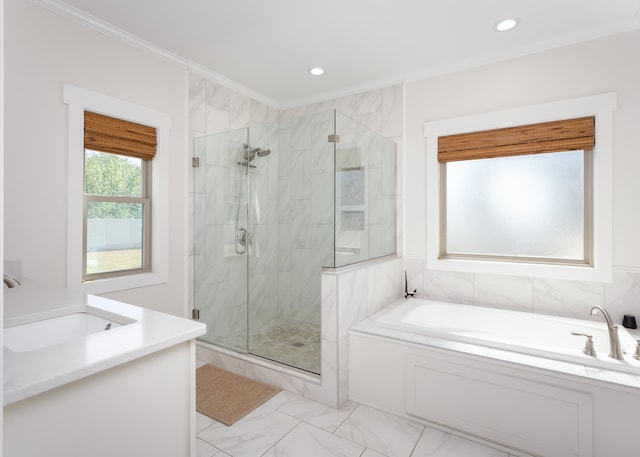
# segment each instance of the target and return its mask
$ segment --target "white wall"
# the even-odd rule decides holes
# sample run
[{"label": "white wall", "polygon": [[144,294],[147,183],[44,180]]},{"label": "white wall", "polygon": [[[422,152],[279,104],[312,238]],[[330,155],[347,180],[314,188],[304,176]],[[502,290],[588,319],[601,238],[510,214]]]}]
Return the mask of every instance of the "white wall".
[{"label": "white wall", "polygon": [[94,31],[57,14],[23,0],[6,0],[5,5],[5,168],[4,259],[22,261],[22,276],[62,287],[66,286],[67,183],[67,107],[62,100],[62,86],[63,82],[167,113],[172,117],[169,204],[169,283],[161,285],[109,294],[112,298],[183,316],[186,309],[186,259],[185,240],[186,171],[185,132],[186,88],[184,67],[152,55],[124,42]]},{"label": "white wall", "polygon": [[[640,187],[638,172],[640,165],[639,145],[634,139],[640,123],[640,32],[635,31],[484,66],[470,70],[406,84],[405,156],[404,167],[404,244],[405,266],[413,271],[413,287],[418,287],[421,294],[440,293],[446,298],[446,287],[459,301],[489,305],[496,294],[505,293],[499,305],[542,312],[555,310],[553,301],[569,301],[572,308],[560,314],[582,315],[584,310],[581,304],[610,304],[613,299],[617,307],[631,306],[629,310],[638,314],[640,309],[637,303],[629,303],[632,298],[640,300],[640,238],[640,214],[637,203]],[[481,275],[472,276],[461,274],[441,278],[441,272],[425,271],[423,263],[426,251],[426,207],[424,122],[603,93],[616,90],[618,97],[618,110],[614,113],[613,230],[614,284],[601,284],[548,281],[544,283],[528,278],[488,278]],[[557,289],[563,289],[558,295],[554,294]],[[509,300],[517,305],[508,306]]]},{"label": "white wall", "polygon": [[[4,121],[5,117],[4,104],[4,34],[0,34],[0,105],[2,109],[0,116],[0,176],[4,176]],[[0,222],[3,221],[4,207],[4,187],[0,185]],[[3,258],[4,250],[4,228],[2,224],[0,227],[0,258]],[[4,0],[0,0],[0,28],[4,31]],[[3,295],[0,295],[0,321],[4,322],[4,310]],[[0,412],[0,443],[3,443],[3,412]],[[0,355],[0,379],[3,379],[3,368],[4,362],[2,353]],[[0,344],[3,344],[3,327],[0,331]],[[0,272],[4,273],[4,266],[0,263]],[[3,402],[3,393],[0,391],[0,402]],[[4,454],[0,449],[0,457]]]},{"label": "white wall", "polygon": [[67,181],[67,107],[62,101],[62,82],[68,83],[167,113],[172,117],[170,194],[169,261],[169,282],[163,285],[112,293],[110,297],[182,316],[186,310],[185,193],[186,184],[185,133],[186,90],[184,67],[151,55],[123,42],[99,33],[27,1],[9,0],[5,2],[6,65],[5,82],[5,205],[4,224],[5,260],[22,260],[22,276],[62,287],[66,286]]}]

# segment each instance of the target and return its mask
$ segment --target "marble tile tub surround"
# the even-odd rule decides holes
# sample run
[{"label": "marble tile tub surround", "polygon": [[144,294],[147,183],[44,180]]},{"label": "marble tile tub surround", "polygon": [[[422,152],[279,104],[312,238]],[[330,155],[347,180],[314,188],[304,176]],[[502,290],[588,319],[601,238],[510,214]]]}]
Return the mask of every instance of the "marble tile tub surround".
[{"label": "marble tile tub surround", "polygon": [[484,306],[582,319],[601,320],[600,316],[589,316],[590,308],[595,305],[605,306],[615,323],[621,323],[624,314],[631,314],[640,319],[640,271],[614,270],[612,283],[601,283],[486,274],[451,272],[425,269],[426,259],[415,257],[404,257],[403,268],[407,273],[409,289],[417,289],[417,297],[464,304]]}]

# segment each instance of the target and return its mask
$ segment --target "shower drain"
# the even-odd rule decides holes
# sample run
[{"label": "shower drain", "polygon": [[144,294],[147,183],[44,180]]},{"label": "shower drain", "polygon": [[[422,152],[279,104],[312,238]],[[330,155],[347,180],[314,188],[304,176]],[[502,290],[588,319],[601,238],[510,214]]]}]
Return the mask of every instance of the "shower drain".
[{"label": "shower drain", "polygon": [[299,342],[292,343],[292,346],[299,347],[305,346],[303,345],[305,344],[300,342]]}]

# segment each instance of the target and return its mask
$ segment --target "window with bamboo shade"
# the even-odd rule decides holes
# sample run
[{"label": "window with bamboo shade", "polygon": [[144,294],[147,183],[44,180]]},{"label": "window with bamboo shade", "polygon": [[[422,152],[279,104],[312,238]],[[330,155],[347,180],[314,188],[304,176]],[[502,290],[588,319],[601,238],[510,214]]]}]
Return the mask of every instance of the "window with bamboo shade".
[{"label": "window with bamboo shade", "polygon": [[[67,107],[68,124],[67,179],[67,288],[93,294],[100,294],[135,288],[164,284],[168,281],[169,259],[170,196],[169,187],[171,172],[170,161],[172,118],[171,113],[69,84],[62,83],[62,98]],[[108,203],[102,204],[99,200],[141,198],[141,189],[146,192],[147,203],[117,202],[113,205],[121,211],[127,208],[132,212],[144,215],[143,228],[147,245],[142,250],[150,254],[142,269],[115,271],[113,276],[86,278],[87,252],[97,256],[100,250],[87,250],[88,201],[100,203],[91,203],[91,214],[97,216],[97,207],[104,206],[100,211],[107,212]],[[86,175],[87,168],[99,168],[116,162],[121,166],[115,168],[135,182],[135,186],[126,185],[117,189],[110,189],[94,179],[88,186]],[[137,252],[127,249],[120,240],[108,242],[110,251],[101,250],[122,267],[141,253],[138,245]],[[124,148],[120,142],[116,142],[117,149],[113,149],[113,139],[102,144],[92,141],[107,133],[111,137],[122,138],[121,134],[113,135],[114,129],[130,136],[132,129],[134,137],[127,140]],[[129,222],[120,214],[114,214],[114,224],[122,224],[125,228]],[[102,234],[94,230],[89,240],[94,247]],[[141,180],[140,162],[144,163],[144,186]],[[120,254],[127,254],[124,263]],[[137,235],[142,231],[136,228]],[[111,127],[114,122],[118,127]]]},{"label": "window with bamboo shade", "polygon": [[89,111],[84,111],[84,143],[85,155],[84,180],[83,281],[89,281],[150,271],[151,260],[150,255],[151,214],[150,161],[155,157],[157,144],[155,128]]},{"label": "window with bamboo shade", "polygon": [[595,143],[595,118],[591,116],[573,119],[442,136],[438,138],[437,158],[441,168],[441,235],[440,258],[470,258],[582,265],[588,265],[592,262],[591,211],[591,181],[592,153]]}]

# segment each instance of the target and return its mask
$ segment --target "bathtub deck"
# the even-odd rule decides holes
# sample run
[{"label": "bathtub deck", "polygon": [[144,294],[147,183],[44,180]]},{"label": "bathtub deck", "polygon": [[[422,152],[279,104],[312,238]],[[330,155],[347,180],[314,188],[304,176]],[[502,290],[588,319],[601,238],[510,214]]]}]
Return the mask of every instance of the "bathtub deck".
[{"label": "bathtub deck", "polygon": [[355,325],[350,331],[350,375],[349,396],[351,400],[408,418],[418,418],[437,428],[484,444],[501,448],[514,455],[548,455],[568,457],[591,457],[609,455],[620,457],[637,457],[634,428],[638,425],[635,411],[640,410],[640,375],[603,370],[574,363],[549,359],[378,326],[376,320],[378,314]]},{"label": "bathtub deck", "polygon": [[[350,328],[350,333],[367,335],[390,339],[412,344],[420,345],[490,358],[497,361],[501,361],[544,370],[554,373],[579,377],[596,382],[600,381],[634,389],[640,389],[640,361],[632,360],[627,354],[625,362],[608,360],[604,350],[600,350],[599,360],[604,361],[600,366],[590,366],[572,361],[562,360],[555,360],[530,354],[515,352],[488,345],[480,345],[433,336],[406,330],[400,330],[377,325],[375,321],[389,310],[384,309]],[[631,332],[633,338],[640,338],[640,332]],[[611,365],[611,371],[601,367]],[[579,347],[581,342],[576,342]]]}]

